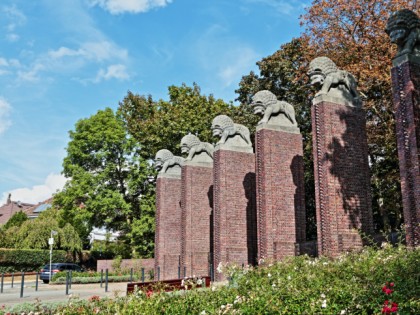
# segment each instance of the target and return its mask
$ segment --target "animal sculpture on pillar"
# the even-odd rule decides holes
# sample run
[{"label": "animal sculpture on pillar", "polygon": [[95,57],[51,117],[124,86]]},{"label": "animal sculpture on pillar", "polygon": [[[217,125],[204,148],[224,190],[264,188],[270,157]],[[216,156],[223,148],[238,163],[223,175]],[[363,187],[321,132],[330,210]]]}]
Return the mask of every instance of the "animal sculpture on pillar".
[{"label": "animal sculpture on pillar", "polygon": [[213,159],[214,146],[211,144],[207,142],[201,142],[199,138],[196,136],[191,134],[187,134],[189,135],[184,136],[181,141],[181,153],[185,154],[189,154],[185,160],[187,161],[191,161],[194,156],[199,153],[204,152],[206,153]]},{"label": "animal sculpture on pillar", "polygon": [[420,20],[418,16],[412,11],[407,9],[404,9],[394,12],[389,18],[385,30],[389,36],[391,40],[391,42],[397,44],[397,52],[396,57],[406,54],[412,54],[420,57]]},{"label": "animal sculpture on pillar", "polygon": [[258,125],[269,122],[270,118],[274,115],[283,114],[290,122],[292,126],[297,127],[297,121],[296,123],[295,113],[294,109],[292,105],[284,101],[279,101],[275,95],[271,92],[267,90],[263,90],[256,93],[252,98],[251,106],[252,106],[254,110],[254,114],[264,115],[263,117],[258,123]]},{"label": "animal sculpture on pillar", "polygon": [[168,168],[172,167],[176,165],[180,166],[181,168],[184,163],[184,158],[178,156],[174,156],[171,151],[170,151],[166,149],[162,149],[157,152],[155,156],[155,161],[154,165],[155,169],[159,171],[159,173],[163,174],[167,172]]},{"label": "animal sculpture on pillar", "polygon": [[338,69],[335,63],[327,57],[318,57],[310,62],[308,74],[311,84],[320,89],[315,95],[315,97],[323,95],[326,95],[334,97],[341,97],[345,96],[347,100],[358,106],[361,106],[360,98],[357,89],[357,83],[353,75],[347,71]]},{"label": "animal sculpture on pillar", "polygon": [[217,145],[221,144],[225,144],[228,139],[237,135],[238,135],[245,141],[247,145],[252,146],[249,129],[243,125],[234,123],[232,119],[225,115],[219,115],[213,119],[211,128],[213,132],[213,136],[221,137],[217,144]]}]

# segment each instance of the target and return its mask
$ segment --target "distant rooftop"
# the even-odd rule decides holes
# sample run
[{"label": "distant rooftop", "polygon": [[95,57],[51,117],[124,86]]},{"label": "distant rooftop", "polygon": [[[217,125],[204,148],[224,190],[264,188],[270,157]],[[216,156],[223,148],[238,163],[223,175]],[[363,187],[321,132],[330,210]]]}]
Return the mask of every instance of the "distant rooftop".
[{"label": "distant rooftop", "polygon": [[39,203],[38,204],[28,208],[24,211],[28,218],[32,219],[38,217],[40,213],[52,207],[52,198],[50,198],[46,200]]},{"label": "distant rooftop", "polygon": [[22,211],[26,213],[26,210],[34,206],[33,204],[26,203],[18,201],[12,201],[11,198],[11,194],[9,194],[6,204],[2,205],[0,208],[0,225],[4,224],[16,213],[20,211]]}]

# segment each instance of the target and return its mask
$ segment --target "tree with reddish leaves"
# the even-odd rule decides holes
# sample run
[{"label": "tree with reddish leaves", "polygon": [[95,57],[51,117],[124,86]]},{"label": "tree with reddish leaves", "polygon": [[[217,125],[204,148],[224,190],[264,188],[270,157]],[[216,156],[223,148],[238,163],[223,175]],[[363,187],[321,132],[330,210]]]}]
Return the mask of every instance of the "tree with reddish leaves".
[{"label": "tree with reddish leaves", "polygon": [[348,71],[354,75],[358,82],[358,89],[363,98],[366,113],[370,163],[372,176],[373,200],[373,206],[376,224],[378,229],[391,230],[398,229],[402,221],[402,209],[397,151],[396,144],[394,114],[390,73],[392,65],[391,61],[396,52],[396,47],[390,43],[390,39],[385,32],[386,24],[390,14],[403,8],[411,9],[419,13],[414,1],[400,0],[372,1],[360,0],[350,1],[338,0],[333,2],[322,0],[314,0],[311,6],[307,8],[307,13],[301,17],[301,24],[306,28],[303,37],[309,44],[305,53],[309,61],[318,56],[327,56],[335,62],[338,67]]},{"label": "tree with reddish leaves", "polygon": [[402,8],[412,9],[418,14],[415,1],[399,0],[372,1],[360,0],[348,1],[340,0],[334,1],[314,0],[301,18],[301,24],[305,29],[301,37],[284,45],[276,52],[258,62],[260,74],[252,73],[243,77],[236,92],[240,94],[238,98],[242,103],[238,110],[243,114],[251,114],[246,104],[249,96],[262,89],[267,89],[276,94],[278,98],[289,102],[295,106],[298,121],[304,137],[305,178],[307,194],[307,211],[314,213],[312,158],[312,147],[310,133],[310,99],[308,95],[310,88],[306,86],[305,78],[309,62],[318,56],[326,56],[333,60],[340,69],[346,70],[354,75],[358,82],[358,89],[363,99],[363,104],[366,114],[370,164],[372,177],[373,207],[376,229],[389,231],[398,229],[403,221],[399,171],[395,132],[394,112],[392,100],[390,71],[392,58],[396,53],[396,49],[385,32],[385,27],[390,14]]}]

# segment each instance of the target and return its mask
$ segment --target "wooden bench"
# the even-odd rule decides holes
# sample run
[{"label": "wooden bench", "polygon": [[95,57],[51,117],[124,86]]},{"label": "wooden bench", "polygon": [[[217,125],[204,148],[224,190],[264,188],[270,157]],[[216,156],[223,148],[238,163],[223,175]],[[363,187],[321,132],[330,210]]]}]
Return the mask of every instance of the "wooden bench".
[{"label": "wooden bench", "polygon": [[[133,282],[127,284],[127,295],[136,291],[136,290],[140,290],[148,292],[159,292],[163,291],[168,292],[176,290],[189,290],[194,287],[191,285],[187,285],[188,281],[194,278],[185,278],[183,279],[175,279],[158,281],[144,282]],[[201,285],[197,285],[196,287],[209,287],[211,282],[209,276],[204,276],[206,277],[201,277],[202,283]]]}]

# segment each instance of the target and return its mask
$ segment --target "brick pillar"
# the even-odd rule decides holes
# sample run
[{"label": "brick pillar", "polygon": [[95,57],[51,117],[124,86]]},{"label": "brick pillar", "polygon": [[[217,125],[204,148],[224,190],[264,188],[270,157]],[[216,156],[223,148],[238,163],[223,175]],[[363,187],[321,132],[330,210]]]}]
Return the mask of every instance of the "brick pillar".
[{"label": "brick pillar", "polygon": [[321,96],[314,99],[312,110],[312,124],[316,205],[318,237],[318,255],[337,256],[339,253],[361,247],[364,243],[358,229],[369,236],[373,230],[373,222],[371,206],[370,179],[369,173],[364,111],[358,107],[354,107],[334,102],[333,98]]},{"label": "brick pillar", "polygon": [[420,137],[420,58],[406,54],[393,60],[393,67],[391,71],[392,78],[393,98],[395,113],[397,142],[401,182],[403,206],[404,220],[406,232],[406,241],[408,246],[420,246],[420,184],[419,161]]},{"label": "brick pillar", "polygon": [[[257,246],[255,184],[255,157],[253,153],[230,150],[219,148],[214,152],[214,206],[213,210],[214,234],[214,269],[216,270],[220,262],[224,264],[228,262],[239,264],[256,264]],[[215,276],[215,280],[222,280],[223,276],[216,271]]]},{"label": "brick pillar", "polygon": [[182,168],[182,232],[181,261],[182,271],[181,276],[185,266],[186,270],[186,276],[209,276],[209,270],[210,241],[211,231],[210,227],[213,202],[213,164],[211,160],[211,163],[201,163],[198,165],[193,162],[186,162]]},{"label": "brick pillar", "polygon": [[165,174],[159,174],[157,179],[156,190],[156,220],[155,243],[155,279],[157,279],[157,270],[160,266],[160,280],[175,279],[178,277],[178,265],[181,252],[181,209],[180,205],[181,193],[181,175]]},{"label": "brick pillar", "polygon": [[304,242],[306,238],[305,227],[306,220],[304,194],[304,181],[302,137],[298,128],[292,127],[284,127],[270,128],[258,126],[256,134],[256,155],[257,201],[258,235],[258,257],[278,260],[286,256],[299,255],[299,243]]}]

